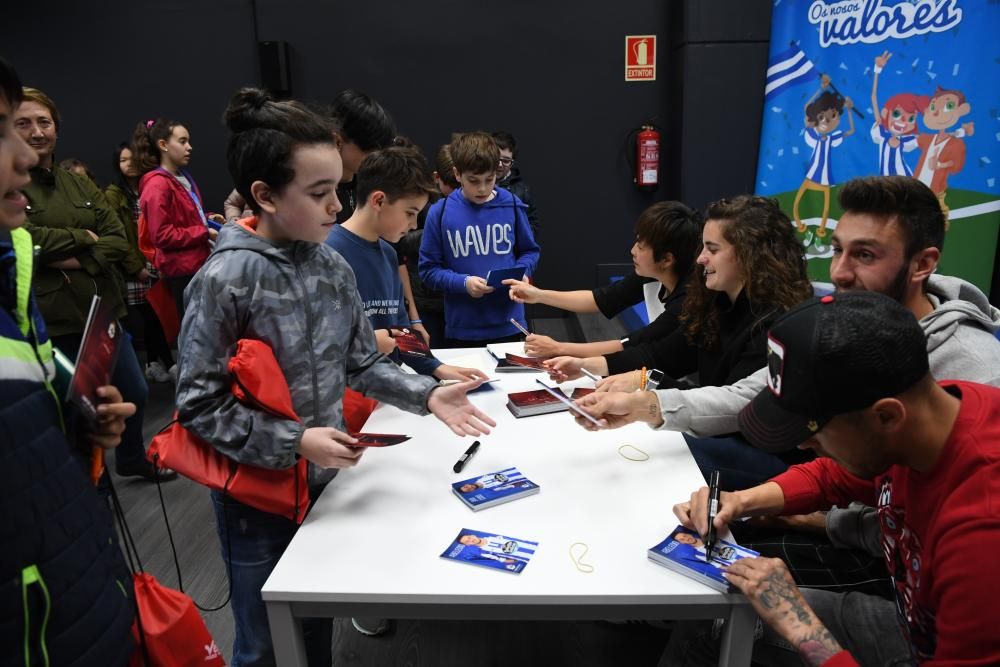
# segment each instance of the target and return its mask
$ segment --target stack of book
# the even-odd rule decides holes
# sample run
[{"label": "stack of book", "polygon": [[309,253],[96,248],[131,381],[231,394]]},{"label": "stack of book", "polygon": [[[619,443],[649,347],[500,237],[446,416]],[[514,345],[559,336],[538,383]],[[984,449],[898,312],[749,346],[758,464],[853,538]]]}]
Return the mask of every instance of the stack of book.
[{"label": "stack of book", "polygon": [[516,573],[521,573],[535,553],[539,543],[492,533],[463,528],[441,556],[446,559]]},{"label": "stack of book", "polygon": [[[569,409],[568,405],[543,389],[529,391],[517,392],[508,394],[507,407],[516,418],[526,417],[565,411]],[[575,388],[569,398],[573,400],[594,392],[594,388]]]},{"label": "stack of book", "polygon": [[540,487],[526,477],[515,466],[506,469],[453,483],[451,488],[455,494],[466,506],[475,511],[512,501],[517,499],[536,494],[540,491]]},{"label": "stack of book", "polygon": [[711,562],[707,561],[704,542],[698,533],[678,525],[666,539],[648,550],[648,559],[667,568],[696,580],[720,592],[730,592],[730,583],[722,576],[722,567],[730,565],[740,559],[760,556],[757,552],[723,540],[717,540],[713,546]]}]

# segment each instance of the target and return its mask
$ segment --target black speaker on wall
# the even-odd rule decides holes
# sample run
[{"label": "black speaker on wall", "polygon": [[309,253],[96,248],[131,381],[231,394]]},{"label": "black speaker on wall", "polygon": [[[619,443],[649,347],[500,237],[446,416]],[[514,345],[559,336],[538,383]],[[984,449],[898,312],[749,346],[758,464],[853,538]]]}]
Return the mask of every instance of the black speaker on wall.
[{"label": "black speaker on wall", "polygon": [[292,92],[290,60],[290,49],[288,43],[284,41],[263,41],[258,43],[258,49],[261,78],[261,86],[266,89],[277,98],[289,98]]}]

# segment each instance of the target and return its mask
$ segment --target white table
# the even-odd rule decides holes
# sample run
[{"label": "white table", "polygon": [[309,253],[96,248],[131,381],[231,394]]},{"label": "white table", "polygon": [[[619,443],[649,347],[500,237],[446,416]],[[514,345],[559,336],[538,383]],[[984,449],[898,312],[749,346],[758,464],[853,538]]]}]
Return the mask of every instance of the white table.
[{"label": "white table", "polygon": [[[670,508],[705,483],[680,434],[658,433],[639,423],[619,430],[590,433],[577,426],[566,413],[515,419],[505,407],[507,392],[536,388],[541,373],[502,374],[493,391],[473,394],[469,398],[498,423],[460,475],[451,468],[473,439],[457,437],[432,416],[421,418],[382,404],[367,422],[365,431],[409,434],[414,439],[395,447],[368,450],[359,466],[341,473],[325,490],[262,589],[279,666],[306,665],[299,617],[350,617],[543,620],[728,618],[720,665],[749,665],[754,615],[744,596],[722,594],[647,560],[646,550],[661,541],[677,523]],[[540,542],[537,552],[521,574],[513,574],[450,561],[439,557],[463,527]],[[540,494],[474,513],[450,491],[450,483],[514,465],[542,487]],[[582,541],[591,548],[584,561],[595,566],[591,575],[578,571],[569,555],[569,546]],[[649,454],[648,462],[628,461],[617,452],[622,444],[633,444]],[[475,354],[490,359],[485,350],[437,350],[442,361]],[[578,381],[568,386],[593,386],[589,381]]]}]

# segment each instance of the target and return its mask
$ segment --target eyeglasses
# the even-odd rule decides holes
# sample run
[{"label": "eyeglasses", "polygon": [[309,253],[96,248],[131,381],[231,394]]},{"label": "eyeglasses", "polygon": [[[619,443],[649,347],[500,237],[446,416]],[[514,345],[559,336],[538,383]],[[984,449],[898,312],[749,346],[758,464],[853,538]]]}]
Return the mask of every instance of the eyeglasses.
[{"label": "eyeglasses", "polygon": [[499,163],[504,166],[508,167],[513,165],[514,164],[514,160],[512,158],[502,157],[499,159]]}]

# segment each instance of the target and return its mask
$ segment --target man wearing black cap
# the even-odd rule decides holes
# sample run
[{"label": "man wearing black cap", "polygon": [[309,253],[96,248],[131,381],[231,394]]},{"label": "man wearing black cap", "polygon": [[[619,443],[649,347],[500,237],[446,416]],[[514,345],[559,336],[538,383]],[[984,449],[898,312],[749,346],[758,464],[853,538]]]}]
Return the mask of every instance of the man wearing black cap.
[{"label": "man wearing black cap", "polygon": [[[742,561],[728,568],[727,579],[748,597],[772,633],[785,641],[810,665],[893,664],[1000,664],[1000,636],[992,609],[1000,595],[1000,575],[993,565],[1000,550],[1000,388],[959,381],[936,382],[929,372],[925,335],[912,313],[893,300],[872,292],[852,292],[810,300],[778,320],[769,332],[769,384],[739,415],[741,430],[754,445],[770,447],[794,445],[815,450],[821,458],[792,468],[761,486],[722,495],[716,528],[742,517],[802,513],[858,499],[878,508],[884,558],[894,583],[895,603],[876,596],[797,588],[782,560],[761,558]],[[673,510],[685,526],[707,533],[707,489],[702,488]],[[692,664],[691,645],[704,642],[706,636],[679,630],[672,639],[663,664]],[[782,664],[780,659],[769,653],[766,664]]]}]

